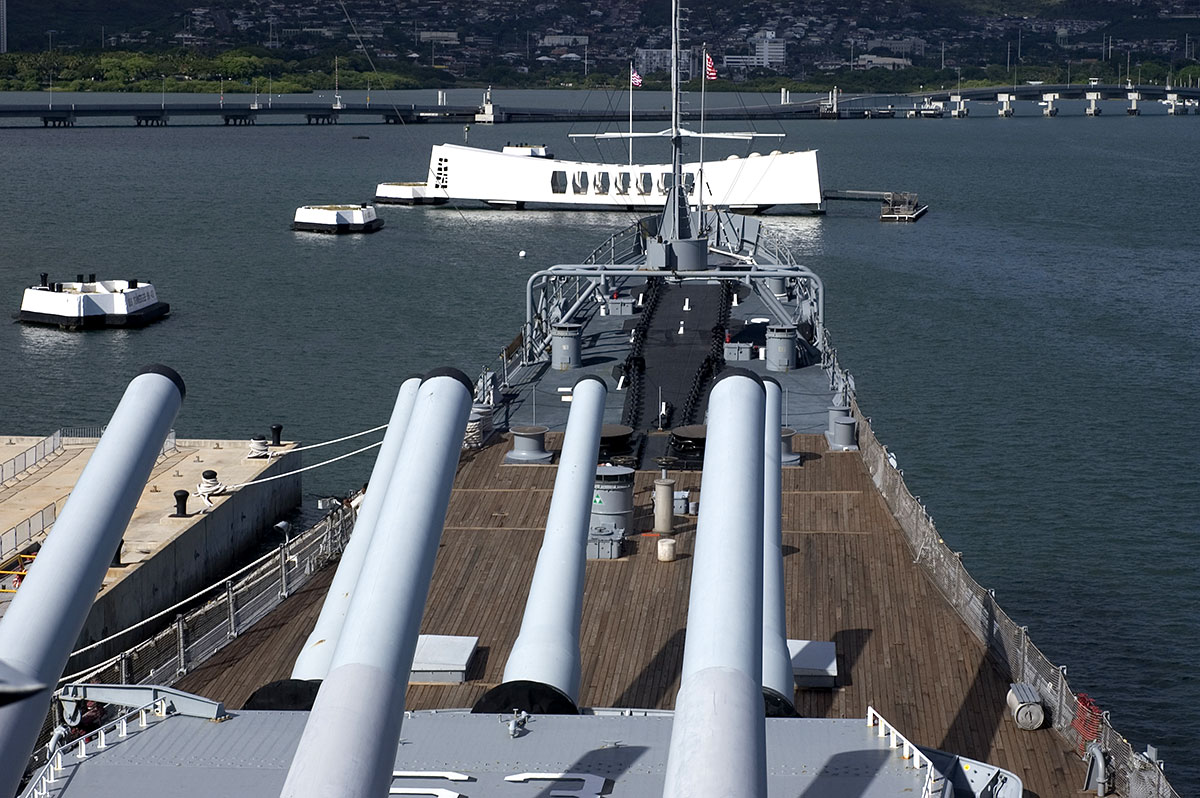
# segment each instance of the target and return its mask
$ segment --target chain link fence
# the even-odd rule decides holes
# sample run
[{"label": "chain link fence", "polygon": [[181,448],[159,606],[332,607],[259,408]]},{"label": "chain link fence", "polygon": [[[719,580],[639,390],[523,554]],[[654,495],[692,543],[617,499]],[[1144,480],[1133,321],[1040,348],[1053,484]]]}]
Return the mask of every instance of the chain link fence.
[{"label": "chain link fence", "polygon": [[899,470],[889,464],[887,449],[880,444],[855,401],[851,409],[858,422],[858,443],[862,459],[904,532],[914,556],[972,632],[1006,670],[1012,680],[1035,686],[1053,729],[1083,758],[1091,742],[1098,742],[1105,755],[1108,772],[1112,775],[1109,789],[1129,798],[1180,798],[1177,792],[1169,785],[1158,762],[1134,751],[1128,741],[1111,727],[1107,713],[1101,712],[1086,695],[1074,693],[1066,679],[1066,667],[1052,664],[1030,640],[1025,627],[1019,626],[996,604],[993,591],[982,588],[963,567],[959,553],[953,552],[944,544],[924,506],[910,493]]}]

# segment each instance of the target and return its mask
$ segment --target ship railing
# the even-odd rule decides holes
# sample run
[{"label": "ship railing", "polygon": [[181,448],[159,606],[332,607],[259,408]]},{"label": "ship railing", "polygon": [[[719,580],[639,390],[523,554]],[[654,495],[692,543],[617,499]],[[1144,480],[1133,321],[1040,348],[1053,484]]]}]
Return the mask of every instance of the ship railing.
[{"label": "ship railing", "polygon": [[89,746],[93,752],[98,752],[149,727],[153,718],[166,718],[169,713],[168,701],[164,698],[158,698],[142,706],[134,708],[99,728],[61,746],[51,752],[42,768],[30,781],[31,786],[27,792],[34,798],[48,798],[55,791],[53,785],[70,765],[89,757]]},{"label": "ship railing", "polygon": [[32,446],[0,464],[0,484],[7,483],[19,475],[31,469],[39,463],[62,451],[63,445],[63,430],[57,430],[53,433]]},{"label": "ship railing", "polygon": [[[165,610],[130,627],[74,652],[68,666],[83,659],[88,653],[140,631],[146,635],[140,642],[103,662],[63,678],[60,683],[84,681],[108,683],[169,685],[221,649],[303,586],[314,573],[340,555],[353,527],[354,510],[340,504],[316,523],[228,577]],[[174,616],[173,620],[163,629],[163,621]]]},{"label": "ship railing", "polygon": [[1017,625],[998,605],[994,591],[980,586],[962,564],[962,555],[946,546],[924,504],[908,490],[895,459],[877,439],[868,420],[854,400],[851,407],[858,424],[858,441],[861,457],[902,530],[917,562],[1001,669],[1013,681],[1034,686],[1050,727],[1082,759],[1088,758],[1090,745],[1098,742],[1112,780],[1107,786],[1109,793],[1142,798],[1179,798],[1179,794],[1170,786],[1152,750],[1144,754],[1135,752],[1129,742],[1111,726],[1107,712],[1102,712],[1086,694],[1075,692],[1066,679],[1067,667],[1055,665],[1033,644],[1026,627]]},{"label": "ship railing", "polygon": [[887,741],[887,745],[892,749],[899,749],[901,758],[910,761],[913,768],[926,770],[921,798],[940,798],[944,795],[946,785],[944,777],[935,768],[931,759],[926,755],[878,712],[871,706],[867,706],[866,723],[869,728],[877,728],[876,736]]},{"label": "ship railing", "polygon": [[52,525],[56,519],[56,504],[52,502],[48,505],[13,527],[0,534],[0,562],[5,562],[25,549],[32,540],[40,535]]},{"label": "ship railing", "polygon": [[[67,666],[68,672],[91,653],[116,641],[130,639],[139,641],[100,663],[83,667],[60,680],[59,686],[72,682],[171,685],[221,650],[301,588],[320,569],[340,555],[352,531],[356,512],[350,507],[339,505],[308,529],[296,535],[223,580],[137,624],[74,652]],[[44,723],[40,741],[49,741],[55,724],[53,710]]]},{"label": "ship railing", "polygon": [[611,236],[583,260],[583,265],[602,264],[622,264],[630,262],[644,251],[643,243],[644,237],[647,233],[647,222],[643,220],[633,224]]}]

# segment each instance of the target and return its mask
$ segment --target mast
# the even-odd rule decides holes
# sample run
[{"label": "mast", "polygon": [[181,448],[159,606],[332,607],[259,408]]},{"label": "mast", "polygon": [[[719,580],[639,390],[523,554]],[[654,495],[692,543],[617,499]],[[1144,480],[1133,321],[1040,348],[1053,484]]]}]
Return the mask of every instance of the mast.
[{"label": "mast", "polygon": [[704,178],[703,174],[704,168],[704,156],[703,152],[705,109],[705,92],[708,79],[707,63],[708,63],[707,45],[705,42],[702,48],[701,69],[701,100],[699,152],[699,161],[697,178],[699,185],[697,207],[700,213],[701,223],[703,227],[703,215],[704,211],[703,194]]},{"label": "mast", "polygon": [[673,186],[677,189],[681,183],[682,161],[682,151],[680,127],[679,66],[679,0],[672,0],[671,90],[672,94],[670,139],[672,151],[672,164]]},{"label": "mast", "polygon": [[631,60],[629,72],[629,130],[630,134],[629,141],[629,165],[633,164],[633,110],[634,82],[633,77],[634,73],[633,68],[633,63]]}]

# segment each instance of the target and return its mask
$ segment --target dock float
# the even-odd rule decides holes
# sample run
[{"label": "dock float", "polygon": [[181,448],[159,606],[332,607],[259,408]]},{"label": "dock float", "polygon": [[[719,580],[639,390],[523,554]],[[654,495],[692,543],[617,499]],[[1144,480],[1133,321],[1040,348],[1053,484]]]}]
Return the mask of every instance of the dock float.
[{"label": "dock float", "polygon": [[822,191],[822,200],[827,201],[855,201],[880,203],[880,221],[914,222],[921,218],[929,209],[928,204],[921,204],[916,193],[909,192],[851,190],[839,190],[827,189]]}]

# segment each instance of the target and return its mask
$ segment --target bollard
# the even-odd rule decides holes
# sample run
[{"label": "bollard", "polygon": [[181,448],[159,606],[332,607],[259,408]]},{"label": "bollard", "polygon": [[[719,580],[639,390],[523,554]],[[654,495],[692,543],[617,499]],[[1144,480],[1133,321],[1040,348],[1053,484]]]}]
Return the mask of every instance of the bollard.
[{"label": "bollard", "polygon": [[272,440],[271,445],[274,446],[280,446],[281,444],[282,429],[283,429],[282,425],[277,423],[271,425]]},{"label": "bollard", "polygon": [[183,489],[174,491],[174,497],[176,505],[175,513],[170,517],[187,517],[187,504],[189,492]]}]

